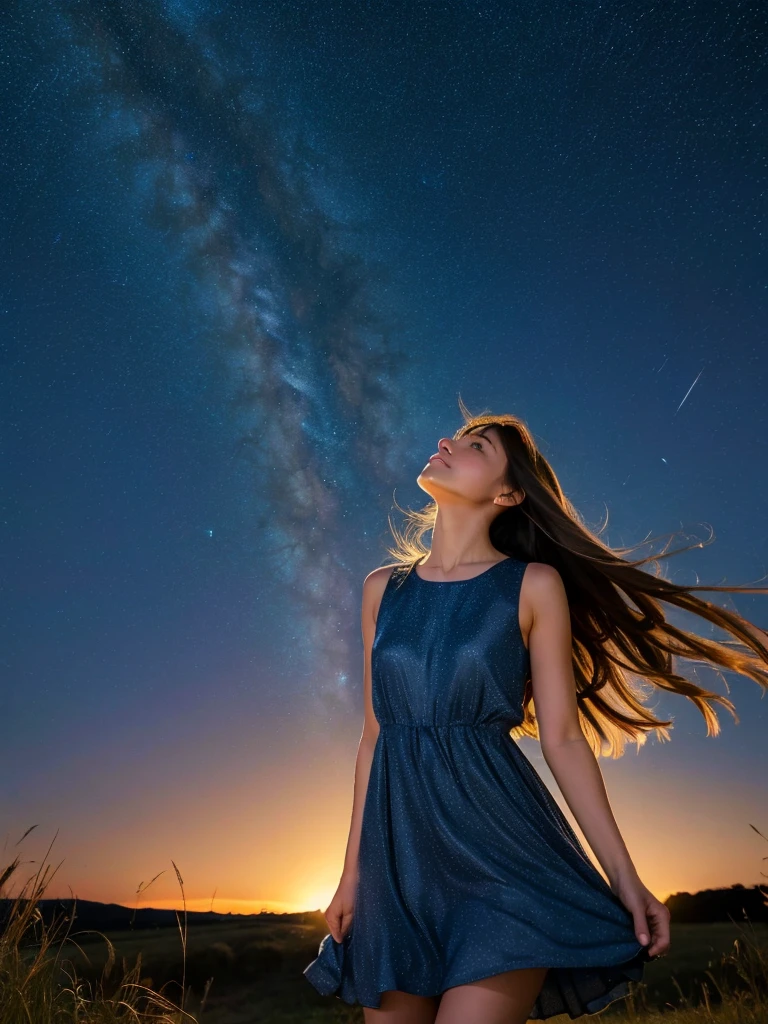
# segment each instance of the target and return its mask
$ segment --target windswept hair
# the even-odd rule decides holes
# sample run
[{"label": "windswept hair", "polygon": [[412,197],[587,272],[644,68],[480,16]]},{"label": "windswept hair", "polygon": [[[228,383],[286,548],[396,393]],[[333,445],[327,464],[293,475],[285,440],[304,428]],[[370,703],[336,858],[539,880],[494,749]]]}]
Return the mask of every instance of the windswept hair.
[{"label": "windswept hair", "polygon": [[[682,548],[632,559],[625,556],[640,546],[612,549],[588,528],[563,491],[552,467],[538,448],[528,427],[515,415],[471,415],[459,399],[464,425],[454,435],[455,440],[472,431],[494,427],[500,436],[508,460],[505,484],[511,492],[522,489],[526,495],[519,504],[505,508],[490,525],[489,540],[499,552],[526,562],[544,562],[554,567],[562,578],[570,609],[573,663],[581,728],[596,756],[620,757],[629,738],[640,747],[651,730],[662,740],[668,740],[672,721],[657,718],[646,705],[654,687],[688,697],[706,720],[707,735],[717,735],[721,728],[714,705],[721,704],[739,721],[734,705],[728,698],[699,686],[674,670],[673,656],[744,675],[768,689],[768,634],[741,616],[693,594],[694,590],[768,594],[768,588],[676,584],[661,576],[660,559],[704,545],[702,541]],[[402,532],[389,522],[396,544],[388,553],[410,572],[429,552],[421,538],[434,527],[438,504],[432,500],[420,510],[400,509],[408,520]],[[672,625],[665,617],[664,602],[695,614],[731,634],[736,640],[713,641]],[[512,736],[539,738],[529,670],[523,702],[524,720],[510,732]],[[647,563],[653,567],[653,574],[639,568]]]}]

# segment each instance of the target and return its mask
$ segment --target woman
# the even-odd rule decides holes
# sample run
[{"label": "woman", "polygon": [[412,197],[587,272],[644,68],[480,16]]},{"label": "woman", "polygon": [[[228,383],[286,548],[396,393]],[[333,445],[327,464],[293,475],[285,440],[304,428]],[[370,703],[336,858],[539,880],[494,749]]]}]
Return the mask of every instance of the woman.
[{"label": "woman", "polygon": [[[658,720],[646,706],[639,678],[691,699],[705,717],[709,736],[720,731],[714,702],[736,712],[729,699],[701,688],[674,671],[673,656],[711,663],[768,685],[768,636],[735,613],[694,596],[691,591],[741,588],[680,586],[638,568],[660,556],[626,560],[585,527],[523,422],[511,415],[470,417],[462,403],[465,424],[452,439],[443,438],[417,480],[433,500],[422,512],[412,513],[404,535],[396,531],[395,564],[376,569],[364,581],[362,615],[365,717],[356,763],[352,819],[341,881],[325,915],[330,930],[304,974],[317,990],[363,1006],[367,1024],[385,1019],[392,1024],[511,1024],[567,1013],[573,1018],[597,1011],[630,992],[629,982],[642,979],[644,963],[669,951],[669,911],[640,880],[614,819],[598,764],[599,753],[620,757],[628,737],[640,745],[651,731],[666,739],[671,721]],[[515,741],[520,736],[538,737],[544,758],[609,881],[597,870],[551,794]],[[667,623],[661,601],[693,612],[734,635],[737,644],[705,639]],[[420,541],[432,529],[431,549]]]}]

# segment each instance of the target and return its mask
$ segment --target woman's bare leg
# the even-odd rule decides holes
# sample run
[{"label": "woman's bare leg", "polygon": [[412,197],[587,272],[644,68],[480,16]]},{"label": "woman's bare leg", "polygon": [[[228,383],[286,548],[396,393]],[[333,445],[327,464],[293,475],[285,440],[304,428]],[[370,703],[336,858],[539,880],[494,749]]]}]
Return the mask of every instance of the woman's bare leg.
[{"label": "woman's bare leg", "polygon": [[442,994],[436,1024],[525,1024],[542,987],[548,968],[525,968],[505,972],[473,982],[448,988]]},{"label": "woman's bare leg", "polygon": [[377,1009],[364,1007],[364,1018],[365,1024],[434,1024],[440,1003],[441,996],[429,997],[419,996],[397,990],[389,990],[381,994],[381,1007]]}]

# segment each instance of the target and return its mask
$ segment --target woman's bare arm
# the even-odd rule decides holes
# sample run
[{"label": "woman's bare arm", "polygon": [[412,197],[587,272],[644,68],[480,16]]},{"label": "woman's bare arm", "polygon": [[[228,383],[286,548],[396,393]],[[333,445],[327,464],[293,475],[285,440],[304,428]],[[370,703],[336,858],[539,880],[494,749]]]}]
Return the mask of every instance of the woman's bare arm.
[{"label": "woman's bare arm", "polygon": [[374,715],[372,703],[371,653],[379,607],[384,589],[392,571],[393,566],[384,566],[373,571],[364,579],[361,615],[361,623],[364,651],[364,673],[363,678],[364,700],[364,722],[355,765],[353,808],[342,877],[348,879],[356,879],[363,809],[368,786],[373,753],[379,731],[379,725]]},{"label": "woman's bare arm", "polygon": [[532,623],[528,640],[531,662],[533,696],[543,756],[588,842],[605,871],[612,886],[636,877],[637,873],[613,815],[598,762],[580,727],[572,662],[572,642],[569,607],[562,579],[555,568],[544,563],[530,563],[525,578],[527,604],[532,613]]},{"label": "woman's bare arm", "polygon": [[572,664],[572,639],[569,607],[563,581],[556,569],[548,564],[531,562],[524,573],[525,597],[521,592],[520,617],[532,622],[527,636],[531,662],[533,696],[542,752],[566,801],[608,878],[613,891],[632,914],[636,937],[651,956],[665,955],[670,945],[670,912],[640,880],[613,815],[598,762],[581,729],[576,696],[576,685]]}]

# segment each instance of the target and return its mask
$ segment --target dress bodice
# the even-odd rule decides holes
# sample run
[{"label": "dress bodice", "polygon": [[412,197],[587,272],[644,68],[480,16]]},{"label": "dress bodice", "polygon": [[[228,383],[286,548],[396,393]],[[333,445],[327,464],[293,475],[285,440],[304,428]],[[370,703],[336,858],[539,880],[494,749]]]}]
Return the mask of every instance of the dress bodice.
[{"label": "dress bodice", "polygon": [[527,562],[508,557],[473,578],[456,581],[429,581],[402,567],[396,567],[389,578],[380,603],[372,649],[372,700],[374,713],[380,725],[467,726],[496,726],[510,729],[524,719],[522,705],[530,661],[519,626],[519,595]]}]

